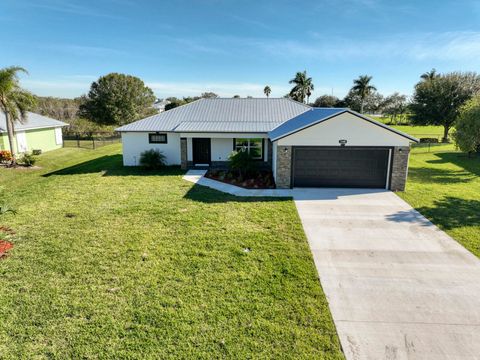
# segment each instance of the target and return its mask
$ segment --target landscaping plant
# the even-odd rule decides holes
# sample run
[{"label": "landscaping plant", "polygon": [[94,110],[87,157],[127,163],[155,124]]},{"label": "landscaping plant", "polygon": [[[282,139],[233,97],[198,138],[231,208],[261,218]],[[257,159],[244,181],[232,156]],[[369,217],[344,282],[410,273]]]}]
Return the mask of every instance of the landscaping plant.
[{"label": "landscaping plant", "polygon": [[36,158],[33,154],[29,153],[24,153],[20,161],[23,165],[29,167],[33,166],[36,162]]},{"label": "landscaping plant", "polygon": [[12,155],[10,151],[6,150],[0,150],[0,163],[9,163],[12,159]]},{"label": "landscaping plant", "polygon": [[464,152],[470,155],[480,151],[480,96],[476,96],[468,102],[461,108],[459,118],[456,124],[456,128],[453,136],[457,146]]},{"label": "landscaping plant", "polygon": [[150,170],[159,169],[165,166],[166,164],[166,158],[165,156],[160,150],[156,149],[151,149],[141,153],[140,158],[140,165],[146,169]]},{"label": "landscaping plant", "polygon": [[229,168],[233,171],[237,171],[239,175],[240,180],[242,180],[250,173],[257,169],[257,163],[249,152],[242,150],[240,151],[235,151],[231,153],[228,160],[228,164]]}]

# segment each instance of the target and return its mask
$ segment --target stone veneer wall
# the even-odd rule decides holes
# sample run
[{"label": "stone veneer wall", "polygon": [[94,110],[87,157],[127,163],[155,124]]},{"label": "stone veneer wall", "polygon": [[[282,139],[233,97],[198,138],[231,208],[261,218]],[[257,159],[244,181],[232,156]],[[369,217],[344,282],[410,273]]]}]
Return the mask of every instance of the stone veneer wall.
[{"label": "stone veneer wall", "polygon": [[277,188],[291,188],[291,172],[292,150],[292,146],[277,146],[276,173],[276,184]]},{"label": "stone veneer wall", "polygon": [[182,138],[180,139],[181,153],[181,169],[186,170],[188,166],[187,157],[187,140],[186,138]]},{"label": "stone veneer wall", "polygon": [[273,159],[273,145],[270,139],[266,139],[268,151],[268,157],[267,161],[270,166],[272,165]]},{"label": "stone veneer wall", "polygon": [[410,147],[394,147],[393,151],[392,172],[390,187],[391,191],[403,191],[405,190],[408,172],[408,163],[409,157]]}]

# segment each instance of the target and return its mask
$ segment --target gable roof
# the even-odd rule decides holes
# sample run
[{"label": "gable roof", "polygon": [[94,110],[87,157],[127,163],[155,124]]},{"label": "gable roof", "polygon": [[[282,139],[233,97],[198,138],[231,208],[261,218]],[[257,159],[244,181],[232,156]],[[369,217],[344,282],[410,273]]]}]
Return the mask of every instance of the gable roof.
[{"label": "gable roof", "polygon": [[373,124],[404,137],[414,142],[419,142],[419,140],[414,137],[372,119],[347,108],[311,108],[311,109],[283,123],[268,133],[269,138],[273,141],[275,141],[287,136],[293,134],[306,128],[315,125],[344,113],[349,113]]},{"label": "gable roof", "polygon": [[[60,127],[67,126],[68,124],[42,115],[30,112],[27,112],[26,121],[22,123],[15,121],[14,126],[16,131],[21,131],[35,129],[45,128]],[[0,133],[7,132],[6,123],[6,118],[4,113],[0,110]]]},{"label": "gable roof", "polygon": [[285,98],[218,98],[214,99],[201,99],[193,102],[120,127],[115,131],[126,132],[164,131],[169,132],[235,132],[266,133],[288,120],[310,109],[307,105]]}]

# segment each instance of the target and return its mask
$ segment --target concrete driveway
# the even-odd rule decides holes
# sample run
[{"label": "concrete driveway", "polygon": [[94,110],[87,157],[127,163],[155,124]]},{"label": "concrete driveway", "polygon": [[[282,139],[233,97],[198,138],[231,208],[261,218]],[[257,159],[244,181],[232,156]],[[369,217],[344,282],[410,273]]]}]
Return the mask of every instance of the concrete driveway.
[{"label": "concrete driveway", "polygon": [[447,235],[432,224],[392,192],[351,189],[294,189],[294,198],[337,329],[347,359],[480,359],[480,261]]}]

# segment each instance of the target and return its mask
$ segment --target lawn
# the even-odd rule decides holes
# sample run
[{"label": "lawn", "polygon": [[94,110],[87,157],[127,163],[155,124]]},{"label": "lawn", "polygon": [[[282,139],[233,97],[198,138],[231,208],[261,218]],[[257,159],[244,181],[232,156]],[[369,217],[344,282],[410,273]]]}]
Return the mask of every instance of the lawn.
[{"label": "lawn", "polygon": [[397,193],[415,208],[477,256],[480,257],[480,157],[468,158],[465,154],[455,151],[454,145],[443,145],[432,148],[430,152],[420,148],[413,149],[410,159],[409,174],[406,193]]},{"label": "lawn", "polygon": [[93,150],[65,148],[41,155],[38,170],[16,170],[0,169],[0,194],[5,202],[17,208],[18,215],[3,215],[0,220],[18,232],[14,248],[8,257],[0,261],[0,358],[5,359],[34,358],[130,358],[312,358],[339,359],[343,357],[332,320],[294,204],[290,199],[240,199],[183,181],[180,169],[170,169],[155,173],[146,173],[137,169],[126,169],[121,166],[120,144]]}]

